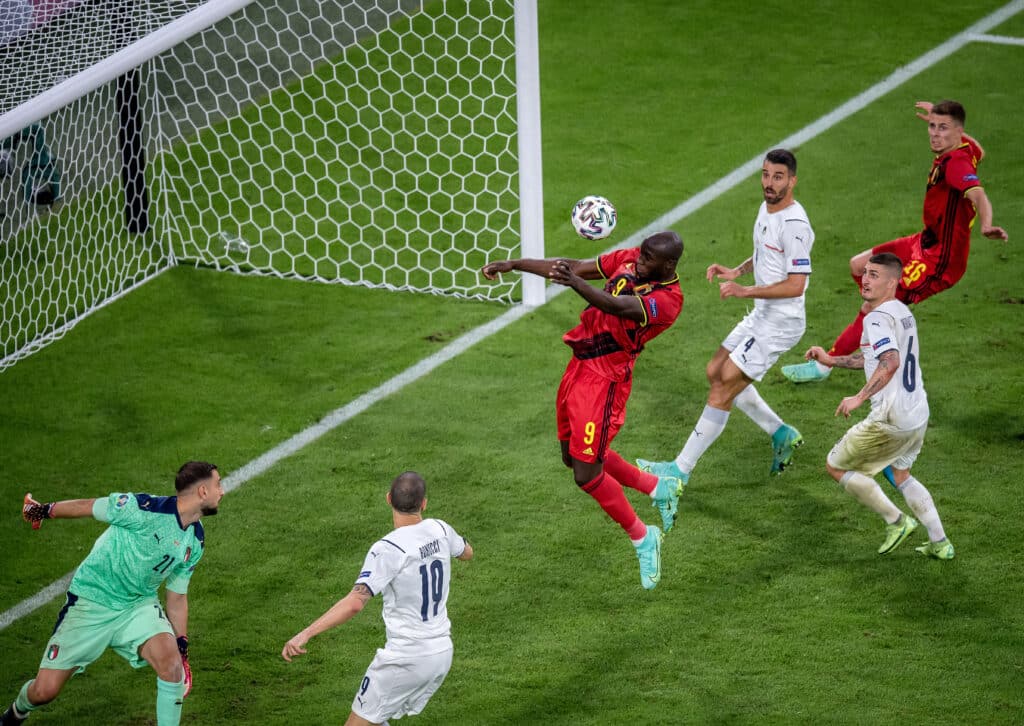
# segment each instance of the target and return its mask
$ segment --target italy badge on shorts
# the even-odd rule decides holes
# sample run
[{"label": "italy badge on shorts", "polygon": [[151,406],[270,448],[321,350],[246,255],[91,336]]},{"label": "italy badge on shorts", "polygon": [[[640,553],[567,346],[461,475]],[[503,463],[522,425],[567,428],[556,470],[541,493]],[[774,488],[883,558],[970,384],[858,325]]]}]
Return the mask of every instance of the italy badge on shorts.
[{"label": "italy badge on shorts", "polygon": [[53,644],[48,648],[46,656],[48,660],[53,661],[57,658],[59,653],[60,647],[58,644]]}]

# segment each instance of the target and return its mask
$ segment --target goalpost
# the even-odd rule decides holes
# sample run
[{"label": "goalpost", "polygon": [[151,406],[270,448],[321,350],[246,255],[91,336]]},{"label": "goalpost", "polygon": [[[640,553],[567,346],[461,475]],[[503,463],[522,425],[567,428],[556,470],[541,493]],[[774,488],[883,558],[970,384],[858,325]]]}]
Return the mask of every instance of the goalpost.
[{"label": "goalpost", "polygon": [[[0,26],[0,70],[18,82],[4,90],[0,113],[0,371],[58,338],[85,316],[173,266],[186,264],[228,271],[536,305],[544,300],[544,280],[510,278],[498,284],[484,283],[476,270],[496,256],[543,256],[536,0],[334,0],[212,0],[206,3],[148,0],[144,10],[125,0],[46,0],[51,15],[14,31]],[[46,69],[27,64],[45,55]]]}]

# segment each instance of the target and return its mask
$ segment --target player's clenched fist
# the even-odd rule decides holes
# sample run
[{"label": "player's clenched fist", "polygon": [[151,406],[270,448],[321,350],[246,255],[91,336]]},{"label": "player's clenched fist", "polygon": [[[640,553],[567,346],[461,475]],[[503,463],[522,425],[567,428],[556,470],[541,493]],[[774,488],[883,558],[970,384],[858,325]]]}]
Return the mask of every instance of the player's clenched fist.
[{"label": "player's clenched fist", "polygon": [[501,274],[509,272],[513,270],[513,264],[511,260],[505,260],[487,263],[481,270],[482,274],[489,280],[495,280]]}]

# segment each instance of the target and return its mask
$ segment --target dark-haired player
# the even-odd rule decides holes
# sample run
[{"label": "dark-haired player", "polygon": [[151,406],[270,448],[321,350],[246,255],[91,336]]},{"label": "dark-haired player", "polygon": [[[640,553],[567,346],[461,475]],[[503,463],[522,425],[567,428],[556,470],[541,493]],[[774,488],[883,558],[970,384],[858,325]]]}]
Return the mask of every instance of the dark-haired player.
[{"label": "dark-haired player", "polygon": [[[0,724],[7,726],[22,723],[32,711],[56,698],[70,678],[100,657],[110,647],[137,669],[149,663],[157,674],[157,726],[175,726],[179,724],[183,699],[191,686],[187,638],[188,606],[187,591],[192,572],[204,553],[204,533],[200,517],[216,514],[223,491],[216,465],[190,460],[179,469],[175,481],[176,496],[162,497],[131,493],[113,493],[104,498],[69,500],[40,504],[26,494],[22,517],[36,528],[45,519],[92,517],[109,525],[75,573],[35,678],[25,683],[13,704],[3,715]],[[156,590],[166,579],[166,609],[160,605]],[[105,722],[102,713],[94,721]]]},{"label": "dark-haired player", "polygon": [[383,614],[387,635],[386,647],[378,650],[366,673],[354,698],[346,726],[366,726],[420,713],[443,682],[451,666],[453,651],[447,605],[451,575],[451,559],[470,560],[474,550],[451,526],[439,519],[423,519],[427,503],[425,482],[417,472],[408,471],[394,479],[386,498],[391,508],[394,530],[371,547],[353,589],[320,617],[289,640],[281,652],[286,661],[306,652],[305,645],[315,636],[344,623],[360,612],[373,595],[383,593]]},{"label": "dark-haired player", "polygon": [[[631,392],[633,364],[646,344],[674,323],[683,305],[676,268],[684,246],[677,233],[667,230],[647,237],[639,247],[612,252],[593,260],[558,260],[520,259],[491,262],[481,269],[488,280],[513,270],[541,276],[571,288],[589,304],[580,315],[580,323],[562,338],[574,350],[557,394],[557,424],[564,465],[572,469],[577,485],[595,499],[608,515],[624,529],[637,549],[642,587],[652,590],[660,580],[662,530],[641,521],[625,496],[622,485],[645,492],[660,511],[665,532],[672,528],[683,483],[675,477],[658,477],[636,469],[609,446],[624,422],[626,403]],[[592,287],[586,280],[608,279],[603,288]]]},{"label": "dark-haired player", "polygon": [[[934,105],[929,102],[918,102],[915,106],[924,112],[917,115],[927,121],[930,146],[935,155],[928,178],[923,207],[923,231],[885,243],[850,258],[850,269],[854,280],[860,287],[866,263],[873,254],[888,252],[895,254],[904,264],[896,295],[897,299],[909,305],[915,304],[956,284],[965,273],[970,249],[971,230],[976,219],[980,220],[980,231],[988,239],[1008,240],[1007,231],[993,224],[993,210],[976,171],[984,153],[977,141],[964,132],[966,113],[962,105],[956,101],[946,100]],[[854,352],[860,344],[864,317],[869,309],[865,302],[854,320],[836,339],[828,354],[832,356],[846,356]],[[782,373],[795,383],[819,381],[828,377],[831,368],[820,360],[809,360],[805,363],[783,366]]]},{"label": "dark-haired player", "polygon": [[928,532],[929,540],[916,549],[922,554],[942,560],[952,559],[955,555],[953,546],[947,537],[930,493],[909,471],[921,450],[928,424],[929,410],[920,361],[920,340],[915,318],[907,306],[896,298],[904,263],[889,251],[870,256],[866,264],[861,287],[863,300],[868,308],[859,351],[850,356],[832,356],[816,345],[806,352],[807,359],[845,368],[863,369],[867,381],[857,394],[842,399],[835,413],[847,417],[866,401],[870,401],[870,412],[866,418],[853,426],[827,455],[826,467],[830,475],[860,502],[883,518],[886,524],[886,537],[878,550],[879,554],[889,554],[914,531],[919,522],[900,511],[881,489],[873,477],[888,467],[894,484]]},{"label": "dark-haired player", "polygon": [[[734,403],[770,436],[773,450],[772,474],[779,474],[792,460],[794,449],[803,442],[799,431],[785,423],[763,400],[753,384],[761,379],[781,355],[799,342],[806,327],[804,295],[811,270],[810,252],[814,242],[814,234],[804,208],[793,197],[797,167],[796,157],[785,148],[769,151],[763,162],[761,180],[763,199],[753,227],[753,255],[733,269],[716,263],[709,266],[706,273],[708,281],[719,278],[721,299],[733,297],[754,299],[754,307],[724,340],[708,364],[706,370],[710,388],[706,406],[683,448],[674,461],[655,462],[638,459],[640,467],[656,474],[680,477],[685,484],[700,458],[724,430]],[[737,277],[753,272],[754,286],[744,286],[735,282]]]}]

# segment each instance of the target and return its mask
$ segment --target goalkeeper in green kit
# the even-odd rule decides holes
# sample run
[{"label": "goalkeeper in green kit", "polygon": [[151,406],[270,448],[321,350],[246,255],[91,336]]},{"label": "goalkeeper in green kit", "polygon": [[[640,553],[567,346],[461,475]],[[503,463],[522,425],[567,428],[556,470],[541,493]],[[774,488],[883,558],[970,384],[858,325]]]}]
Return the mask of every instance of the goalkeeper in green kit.
[{"label": "goalkeeper in green kit", "polygon": [[[0,718],[0,726],[20,725],[32,711],[56,698],[68,680],[111,648],[137,669],[149,663],[157,674],[157,726],[178,726],[183,700],[191,687],[187,633],[188,610],[187,589],[192,573],[205,550],[201,516],[216,514],[223,491],[216,465],[190,460],[179,469],[175,481],[176,496],[163,497],[132,493],[112,493],[106,498],[70,500],[41,504],[26,494],[22,516],[37,530],[44,519],[93,517],[109,525],[75,573],[35,678],[25,683],[15,700]],[[161,605],[156,591],[166,579],[166,611]]]}]

